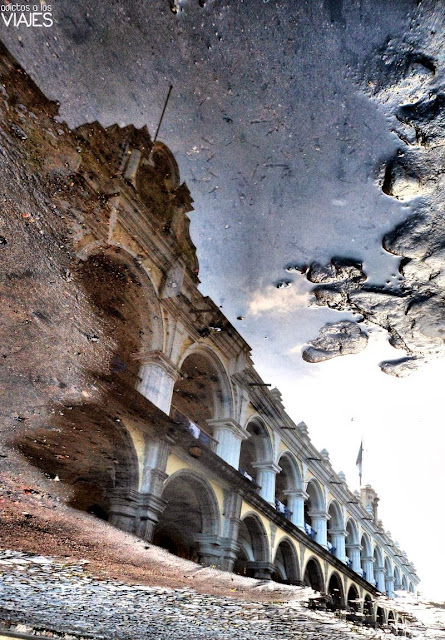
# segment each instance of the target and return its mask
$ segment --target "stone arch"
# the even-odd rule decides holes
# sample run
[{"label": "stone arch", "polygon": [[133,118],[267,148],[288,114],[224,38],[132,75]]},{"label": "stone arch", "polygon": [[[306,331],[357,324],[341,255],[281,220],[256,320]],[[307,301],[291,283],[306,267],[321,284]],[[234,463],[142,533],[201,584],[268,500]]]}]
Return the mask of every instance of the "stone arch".
[{"label": "stone arch", "polygon": [[369,624],[371,621],[373,617],[373,613],[374,609],[373,601],[370,595],[366,593],[364,600],[363,608],[363,612],[365,616],[365,622]]},{"label": "stone arch", "polygon": [[334,556],[342,559],[342,549],[339,548],[338,542],[339,538],[343,539],[344,533],[344,522],[342,510],[337,500],[333,499],[329,502],[328,511],[328,516],[329,514],[327,533],[328,549]]},{"label": "stone arch", "polygon": [[306,563],[303,575],[303,581],[305,585],[309,586],[316,591],[321,592],[325,591],[324,584],[324,578],[322,569],[320,563],[316,557],[311,556]]},{"label": "stone arch", "polygon": [[[94,405],[78,405],[59,413],[53,420],[51,429],[41,428],[22,438],[17,444],[22,453],[35,465],[51,477],[58,477],[60,481],[70,487],[70,496],[68,504],[74,508],[91,513],[127,531],[132,531],[135,523],[135,510],[138,504],[134,501],[139,485],[139,467],[137,455],[131,436],[122,421],[117,421],[106,415],[102,406]],[[125,506],[126,515],[118,518],[115,512],[115,500],[117,496]]]},{"label": "stone arch", "polygon": [[388,625],[391,624],[395,625],[396,621],[396,619],[394,611],[390,610],[388,613],[387,621]]},{"label": "stone arch", "polygon": [[279,457],[278,464],[281,468],[281,472],[277,476],[277,477],[283,474],[283,478],[285,486],[285,489],[292,490],[301,490],[303,485],[302,480],[302,475],[299,463],[294,455],[289,451],[283,451]]},{"label": "stone arch", "polygon": [[385,567],[385,571],[386,577],[392,577],[393,575],[393,564],[388,556],[387,558],[386,556],[384,565]]},{"label": "stone arch", "polygon": [[359,533],[358,526],[355,520],[351,517],[347,520],[346,527],[346,545],[359,545]]},{"label": "stone arch", "polygon": [[396,565],[395,564],[394,571],[394,586],[395,590],[400,590],[402,587],[402,579],[401,572],[400,568]]},{"label": "stone arch", "polygon": [[[372,549],[371,540],[368,534],[365,532],[362,536],[360,542],[361,547],[360,554],[360,562],[361,568],[365,573],[366,569],[365,563],[369,561],[365,559],[368,559],[372,557]],[[370,577],[364,575],[365,579]]]},{"label": "stone arch", "polygon": [[377,544],[374,548],[374,552],[373,554],[375,562],[375,566],[378,568],[384,568],[383,555],[382,551],[378,545]]},{"label": "stone arch", "polygon": [[85,290],[97,315],[97,327],[88,328],[87,339],[94,341],[108,339],[112,346],[113,354],[110,366],[111,372],[121,373],[130,372],[137,382],[143,356],[153,352],[163,352],[165,332],[162,313],[156,291],[148,273],[133,254],[126,248],[110,245],[91,245],[79,255],[81,259],[77,267],[77,275],[81,278]]},{"label": "stone arch", "polygon": [[377,545],[375,545],[373,554],[374,560],[374,573],[376,585],[377,589],[382,593],[385,593],[386,588],[385,579],[385,571],[383,555],[381,548]]},{"label": "stone arch", "polygon": [[325,499],[323,490],[318,480],[312,477],[307,484],[306,492],[309,496],[307,500],[311,509],[319,511],[325,511]]},{"label": "stone arch", "polygon": [[218,556],[217,549],[220,526],[220,519],[218,502],[212,487],[206,479],[194,471],[183,469],[171,475],[165,482],[161,498],[166,504],[165,508],[159,519],[154,531],[153,538],[154,543],[181,557],[205,564],[212,562],[208,558],[213,554],[208,549],[214,547],[215,557]]},{"label": "stone arch", "polygon": [[[317,518],[317,514],[324,514],[326,510],[325,499],[324,492],[321,485],[317,479],[312,478],[308,481],[306,491],[307,497],[304,504],[304,522],[306,532],[318,542],[321,542],[320,537],[320,522]],[[324,529],[324,535],[326,535],[326,529]],[[325,522],[321,524],[325,526]]]},{"label": "stone arch", "polygon": [[263,420],[258,416],[253,416],[247,423],[245,429],[249,435],[241,444],[239,466],[242,470],[246,472],[257,482],[259,478],[259,471],[255,465],[273,461],[273,448],[271,438],[267,428]]},{"label": "stone arch", "polygon": [[289,517],[292,515],[289,510],[290,496],[291,492],[301,491],[302,487],[302,481],[301,472],[297,461],[294,455],[287,451],[282,453],[279,459],[278,464],[281,470],[276,476],[275,481],[275,497],[276,505],[282,512],[284,506],[284,513]]},{"label": "stone arch", "polygon": [[279,541],[273,563],[275,566],[275,572],[272,576],[273,580],[287,584],[300,584],[298,555],[294,544],[289,538],[285,537]]},{"label": "stone arch", "polygon": [[385,610],[381,607],[377,607],[376,614],[376,623],[379,627],[380,626],[384,625],[386,621]]},{"label": "stone arch", "polygon": [[360,571],[359,530],[356,521],[350,516],[346,524],[346,537],[345,541],[347,562],[348,566],[358,573]]},{"label": "stone arch", "polygon": [[344,591],[342,581],[338,572],[335,571],[331,573],[328,583],[327,592],[330,597],[331,597],[332,601],[331,607],[334,611],[339,609],[343,609],[345,605],[344,595]]},{"label": "stone arch", "polygon": [[408,591],[413,594],[415,594],[415,589],[414,585],[410,580],[409,584]]},{"label": "stone arch", "polygon": [[257,563],[269,564],[269,540],[266,531],[262,522],[258,515],[252,512],[248,512],[242,519],[239,527],[238,536],[238,544],[239,548],[234,566],[234,572],[251,577],[256,577],[256,567]]},{"label": "stone arch", "polygon": [[347,597],[347,605],[350,610],[357,612],[361,609],[361,601],[359,595],[358,588],[353,584],[351,584],[348,590]]},{"label": "stone arch", "polygon": [[409,587],[407,576],[403,575],[402,580],[402,588],[404,591],[408,591]]},{"label": "stone arch", "polygon": [[233,396],[229,377],[222,362],[216,353],[204,345],[192,345],[183,355],[178,365],[181,375],[174,385],[172,404],[172,415],[176,414],[188,420],[211,435],[213,430],[211,424],[212,420],[233,416]]}]

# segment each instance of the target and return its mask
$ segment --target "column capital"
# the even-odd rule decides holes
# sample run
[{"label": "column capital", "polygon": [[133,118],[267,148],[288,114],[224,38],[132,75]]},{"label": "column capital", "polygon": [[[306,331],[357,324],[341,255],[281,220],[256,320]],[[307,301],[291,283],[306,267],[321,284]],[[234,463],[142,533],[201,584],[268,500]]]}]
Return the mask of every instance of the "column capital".
[{"label": "column capital", "polygon": [[250,435],[250,433],[242,427],[241,427],[237,421],[232,418],[219,418],[211,419],[206,421],[209,426],[214,430],[225,430],[230,432],[241,440],[247,439]]},{"label": "column capital", "polygon": [[358,543],[355,543],[351,544],[346,544],[346,548],[349,550],[355,550],[360,551],[364,548]]},{"label": "column capital", "polygon": [[145,365],[149,364],[156,365],[162,368],[168,375],[176,380],[181,375],[179,370],[169,357],[160,351],[154,351],[150,352],[140,352],[134,355],[133,358],[141,363],[141,365]]},{"label": "column capital", "polygon": [[277,474],[281,471],[281,467],[280,467],[275,463],[272,461],[262,461],[254,463],[251,465],[256,469],[262,470],[271,471]]},{"label": "column capital", "polygon": [[362,559],[364,562],[375,563],[375,558],[372,556],[363,556]]},{"label": "column capital", "polygon": [[341,536],[346,537],[347,532],[345,529],[341,528],[339,529],[329,529],[329,533],[334,536]]},{"label": "column capital", "polygon": [[283,491],[284,495],[288,496],[290,498],[294,497],[296,498],[300,498],[306,500],[309,496],[304,490],[300,489],[288,489]]},{"label": "column capital", "polygon": [[308,515],[312,518],[314,517],[319,519],[328,521],[329,520],[331,516],[326,511],[322,510],[311,510]]}]

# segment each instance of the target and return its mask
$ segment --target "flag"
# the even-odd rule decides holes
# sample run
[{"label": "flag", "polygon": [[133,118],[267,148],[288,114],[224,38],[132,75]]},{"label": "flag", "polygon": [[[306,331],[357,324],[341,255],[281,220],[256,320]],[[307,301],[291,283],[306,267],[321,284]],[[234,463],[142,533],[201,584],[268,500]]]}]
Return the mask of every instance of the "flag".
[{"label": "flag", "polygon": [[362,463],[363,445],[363,441],[361,441],[361,442],[356,462],[356,466],[358,467],[360,481],[360,485],[361,487],[362,479]]}]

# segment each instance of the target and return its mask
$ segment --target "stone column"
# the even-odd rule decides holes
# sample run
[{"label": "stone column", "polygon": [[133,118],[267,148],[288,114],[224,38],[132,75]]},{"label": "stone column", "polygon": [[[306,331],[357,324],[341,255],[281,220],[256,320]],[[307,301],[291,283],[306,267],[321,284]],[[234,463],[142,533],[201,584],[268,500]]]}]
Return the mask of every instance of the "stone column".
[{"label": "stone column", "polygon": [[403,589],[401,581],[399,582],[396,581],[396,576],[394,576],[394,589],[395,591],[399,591]]},{"label": "stone column", "polygon": [[168,415],[170,411],[174,385],[179,375],[178,371],[171,361],[163,353],[157,352],[141,357],[142,362],[139,374],[141,381],[138,386],[138,391],[159,408]]},{"label": "stone column", "polygon": [[238,470],[239,464],[241,442],[249,437],[250,434],[231,418],[219,418],[206,421],[213,433],[213,438],[217,441],[216,452],[222,459]]},{"label": "stone column", "polygon": [[292,514],[291,517],[291,522],[304,532],[304,505],[305,501],[308,497],[308,495],[305,491],[301,490],[285,490],[284,493],[288,498],[288,507]]},{"label": "stone column", "polygon": [[394,597],[394,576],[386,576],[385,582],[386,590],[387,597],[393,599]]},{"label": "stone column", "polygon": [[262,579],[271,580],[271,576],[275,571],[275,567],[272,563],[261,561],[251,561],[247,563],[247,569],[253,572],[253,577],[257,579]]},{"label": "stone column", "polygon": [[221,542],[219,536],[212,534],[198,534],[194,540],[198,543],[198,549],[199,563],[208,566],[213,566],[216,568],[221,568],[221,566],[223,551],[221,548]]},{"label": "stone column", "polygon": [[383,594],[384,594],[386,590],[385,579],[385,569],[382,567],[377,567],[374,571],[375,577],[377,584],[377,589]]},{"label": "stone column", "polygon": [[373,585],[375,584],[374,569],[374,560],[373,556],[366,556],[362,558],[363,562],[363,569],[366,573],[366,579],[369,583]]},{"label": "stone column", "polygon": [[361,568],[360,555],[360,551],[362,550],[362,546],[359,544],[350,544],[346,546],[348,556],[351,561],[353,570],[360,575],[362,574]]},{"label": "stone column", "polygon": [[274,506],[275,506],[275,484],[276,474],[280,472],[281,468],[271,460],[269,462],[261,462],[253,463],[252,466],[259,471],[258,472],[256,480],[257,484],[261,486],[260,494],[262,498]]},{"label": "stone column", "polygon": [[308,513],[311,518],[311,524],[312,528],[316,531],[316,536],[315,541],[323,547],[327,548],[327,522],[329,518],[329,514],[324,511],[312,511]]},{"label": "stone column", "polygon": [[130,533],[134,533],[136,524],[137,511],[139,498],[139,494],[136,490],[114,489],[106,493],[107,497],[109,516],[109,522],[117,528]]},{"label": "stone column", "polygon": [[141,484],[138,515],[138,521],[136,529],[137,535],[149,541],[152,539],[153,533],[160,516],[166,506],[166,502],[161,498],[162,494],[164,483],[168,476],[165,471],[170,450],[173,442],[167,438],[157,438],[147,435],[145,440],[144,463]]},{"label": "stone column", "polygon": [[343,529],[331,529],[330,532],[332,539],[332,544],[335,548],[335,556],[344,563],[346,563],[346,550],[345,545],[346,531]]},{"label": "stone column", "polygon": [[239,528],[241,521],[240,517],[242,504],[242,495],[231,489],[223,489],[224,495],[221,546],[223,550],[223,557],[221,563],[221,569],[228,571],[232,571],[240,546],[238,542],[238,538]]}]

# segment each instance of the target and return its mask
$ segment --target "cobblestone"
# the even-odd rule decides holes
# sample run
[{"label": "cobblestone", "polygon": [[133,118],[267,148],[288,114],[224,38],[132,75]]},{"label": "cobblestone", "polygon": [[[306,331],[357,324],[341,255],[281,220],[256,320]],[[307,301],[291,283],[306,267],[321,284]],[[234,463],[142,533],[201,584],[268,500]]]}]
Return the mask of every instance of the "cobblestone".
[{"label": "cobblestone", "polygon": [[42,630],[79,637],[114,638],[120,640],[198,640],[202,639],[233,640],[343,640],[359,638],[382,638],[385,634],[381,631],[354,627],[330,614],[310,611],[306,608],[303,599],[307,597],[307,589],[301,588],[301,597],[286,603],[256,603],[240,601],[225,597],[202,595],[190,589],[173,589],[124,584],[105,580],[97,580],[88,573],[88,562],[66,563],[17,551],[1,551],[0,556],[0,619],[13,625],[14,630]]}]

